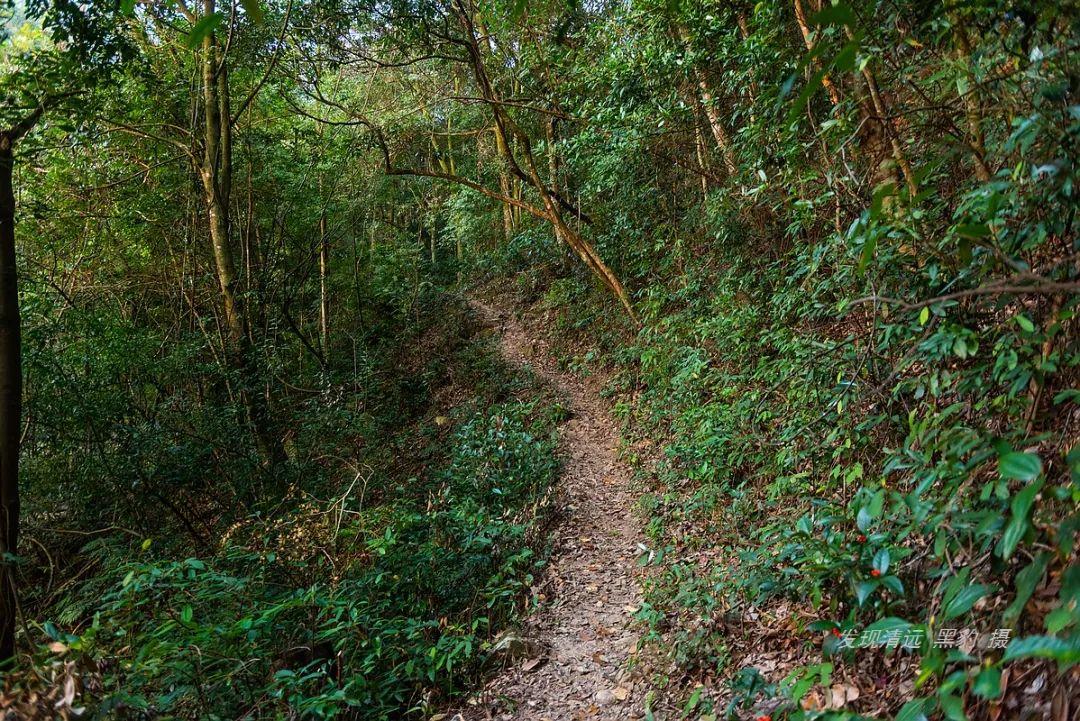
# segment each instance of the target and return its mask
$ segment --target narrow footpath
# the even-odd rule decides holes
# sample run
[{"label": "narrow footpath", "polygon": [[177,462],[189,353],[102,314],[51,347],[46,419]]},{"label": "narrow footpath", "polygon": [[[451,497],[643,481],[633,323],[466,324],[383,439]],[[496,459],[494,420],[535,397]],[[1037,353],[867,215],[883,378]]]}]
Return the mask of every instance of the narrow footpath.
[{"label": "narrow footpath", "polygon": [[630,662],[639,637],[631,622],[640,604],[640,569],[636,562],[641,534],[632,512],[633,498],[628,487],[631,472],[616,456],[618,434],[596,383],[559,370],[543,342],[507,311],[473,299],[472,304],[481,319],[499,334],[502,353],[511,362],[528,366],[559,389],[569,405],[571,417],[562,425],[560,443],[564,462],[559,503],[562,519],[556,531],[555,552],[540,586],[546,599],[522,630],[524,654],[509,655],[505,666],[457,717],[466,721],[527,719],[531,721],[634,719],[644,717],[645,688]]}]

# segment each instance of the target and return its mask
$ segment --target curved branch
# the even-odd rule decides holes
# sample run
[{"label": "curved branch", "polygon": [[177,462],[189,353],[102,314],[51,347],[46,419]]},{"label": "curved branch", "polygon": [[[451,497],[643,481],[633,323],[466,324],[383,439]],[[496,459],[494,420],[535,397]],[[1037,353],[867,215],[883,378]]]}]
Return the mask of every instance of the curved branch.
[{"label": "curved branch", "polygon": [[413,176],[428,177],[446,180],[462,185],[503,203],[521,208],[532,215],[543,220],[552,221],[552,216],[545,211],[521,200],[496,192],[474,181],[456,175],[419,169],[409,169],[395,168],[388,165],[385,172],[389,175],[400,176]]},{"label": "curved branch", "polygon": [[850,302],[852,306],[870,302],[896,305],[906,310],[920,309],[940,302],[974,296],[1016,294],[1043,295],[1080,292],[1080,281],[1067,282],[1039,281],[1032,285],[1018,285],[1014,283],[1024,278],[1010,278],[1002,281],[938,296],[925,300],[912,303],[893,297],[873,295],[859,298]]},{"label": "curved branch", "polygon": [[274,54],[263,75],[241,104],[233,116],[228,121],[230,125],[235,125],[263,87],[280,60],[284,46],[284,39],[291,15],[292,7],[292,0],[290,0],[287,6],[281,29],[278,35]]}]

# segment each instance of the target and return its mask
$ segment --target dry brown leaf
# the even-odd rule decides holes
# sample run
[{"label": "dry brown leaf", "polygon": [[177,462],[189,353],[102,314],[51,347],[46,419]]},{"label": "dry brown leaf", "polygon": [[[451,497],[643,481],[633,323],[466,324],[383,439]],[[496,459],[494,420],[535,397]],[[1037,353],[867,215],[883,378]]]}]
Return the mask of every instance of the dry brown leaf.
[{"label": "dry brown leaf", "polygon": [[849,703],[859,697],[860,693],[857,687],[841,683],[837,683],[830,688],[829,708],[836,710],[844,708]]},{"label": "dry brown leaf", "polygon": [[523,671],[528,672],[533,670],[542,664],[545,659],[542,657],[535,657],[524,662],[521,667]]},{"label": "dry brown leaf", "polygon": [[822,700],[821,694],[815,689],[813,689],[803,697],[800,705],[805,710],[823,710],[824,706]]}]

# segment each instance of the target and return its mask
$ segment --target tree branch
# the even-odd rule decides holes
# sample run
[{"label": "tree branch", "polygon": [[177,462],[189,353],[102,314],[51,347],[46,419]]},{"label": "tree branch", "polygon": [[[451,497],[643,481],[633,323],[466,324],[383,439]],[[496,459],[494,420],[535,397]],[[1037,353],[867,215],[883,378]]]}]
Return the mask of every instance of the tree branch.
[{"label": "tree branch", "polygon": [[279,62],[284,46],[284,38],[291,15],[292,5],[292,0],[290,0],[287,6],[281,29],[278,35],[274,54],[263,75],[236,111],[231,119],[227,119],[230,125],[235,125],[262,88]]}]

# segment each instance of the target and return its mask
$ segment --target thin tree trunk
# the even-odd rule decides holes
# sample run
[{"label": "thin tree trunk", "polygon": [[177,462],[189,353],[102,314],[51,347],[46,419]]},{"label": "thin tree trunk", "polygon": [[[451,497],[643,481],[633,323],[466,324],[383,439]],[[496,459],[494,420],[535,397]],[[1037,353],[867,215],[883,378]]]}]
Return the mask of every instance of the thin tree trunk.
[{"label": "thin tree trunk", "polygon": [[[557,192],[561,192],[559,180],[559,163],[555,145],[556,135],[555,127],[556,119],[554,115],[550,116],[545,124],[545,130],[547,149],[548,177],[548,182],[550,187]],[[557,242],[561,241],[558,229],[553,227],[555,239]]]},{"label": "thin tree trunk", "polygon": [[463,274],[461,269],[463,257],[463,252],[462,241],[459,234],[455,239],[455,254],[458,269],[456,275],[456,280],[458,285],[461,285],[463,278]]},{"label": "thin tree trunk", "polygon": [[[496,140],[496,148],[503,164],[499,170],[499,187],[502,194],[509,197],[513,197],[512,179],[508,169],[505,165],[505,159],[510,153],[505,137],[497,125],[493,127]],[[513,208],[508,204],[502,204],[502,211],[504,239],[508,243],[512,239],[515,223]]]},{"label": "thin tree trunk", "polygon": [[[232,141],[228,78],[228,70],[215,34],[211,33],[203,40],[202,74],[204,117],[204,156],[199,170],[208,209],[211,242],[225,318],[230,358],[242,375],[244,388],[240,394],[261,456],[273,463],[282,459],[281,445],[271,438],[269,409],[260,380],[242,298],[237,294],[237,275],[230,235],[230,199],[232,183]],[[207,0],[204,7],[207,14],[214,12],[214,0]]]},{"label": "thin tree trunk", "polygon": [[561,191],[561,184],[559,178],[559,169],[560,165],[556,147],[556,116],[550,116],[545,124],[545,134],[547,146],[548,182],[551,188],[557,192]]},{"label": "thin tree trunk", "polygon": [[[699,120],[699,115],[695,106],[694,119],[694,128],[695,150],[696,158],[700,173],[700,181],[702,189],[703,198],[707,196],[708,190],[708,176],[709,172],[704,137]],[[694,102],[696,107],[699,103]]]},{"label": "thin tree trunk", "polygon": [[544,215],[554,226],[558,234],[579,256],[596,276],[611,290],[635,323],[637,319],[627,292],[619,279],[603,261],[595,249],[576,232],[568,226],[562,216],[559,203],[539,174],[528,135],[512,120],[497,94],[485,69],[473,21],[470,12],[461,0],[457,0],[455,8],[465,34],[473,73],[480,90],[494,117],[497,135],[503,139],[500,150],[504,153],[504,158],[511,167],[516,167],[516,161],[505,140],[508,131],[512,133],[525,164],[523,172],[540,197],[545,211]]},{"label": "thin tree trunk", "polygon": [[237,275],[229,235],[229,194],[232,186],[228,176],[231,171],[231,144],[228,118],[221,115],[222,103],[220,94],[225,73],[224,68],[219,69],[219,53],[216,38],[210,33],[203,42],[204,157],[200,172],[209,213],[210,234],[217,277],[222,298],[229,337],[237,345],[246,333],[242,304],[236,293]]},{"label": "thin tree trunk", "polygon": [[971,43],[961,17],[955,12],[949,15],[953,26],[953,35],[956,48],[957,61],[961,64],[968,88],[962,95],[968,128],[967,142],[971,151],[977,178],[983,182],[989,181],[992,174],[985,160],[984,136],[981,125],[982,113],[974,76],[971,70]]},{"label": "thin tree trunk", "polygon": [[[749,40],[750,34],[749,28],[745,13],[741,10],[737,10],[735,15],[737,25],[741,39],[745,42]],[[750,82],[748,86],[748,98],[752,106],[756,102],[758,91],[758,87],[756,82]]]},{"label": "thin tree trunk", "polygon": [[694,73],[700,92],[701,101],[714,139],[724,161],[725,167],[730,175],[735,175],[737,171],[737,165],[732,148],[732,142],[718,111],[715,106],[713,97],[703,72],[700,68],[694,68]]},{"label": "thin tree trunk", "polygon": [[329,245],[327,233],[327,219],[325,210],[321,213],[319,222],[320,242],[319,268],[320,278],[320,337],[323,353],[328,356],[330,344],[330,302],[329,279]]},{"label": "thin tree trunk", "polygon": [[865,66],[862,71],[879,122],[889,140],[894,160],[901,171],[912,199],[917,195],[918,190],[913,170],[890,118],[888,113],[888,109],[877,85],[876,79],[869,67]]},{"label": "thin tree trunk", "polygon": [[[715,100],[704,72],[695,62],[692,69],[694,78],[699,90],[700,99],[715,142],[720,152],[729,175],[735,175],[737,171],[737,164],[730,135],[715,105]],[[680,40],[687,50],[692,50],[692,45],[688,30],[680,24],[677,29]]]},{"label": "thin tree trunk", "polygon": [[[900,169],[907,186],[911,198],[914,199],[918,191],[915,175],[909,160],[904,150],[898,134],[889,115],[889,111],[870,66],[866,63],[861,70],[879,124],[889,141],[894,162]],[[854,39],[854,35],[851,28],[845,27],[849,40]]]},{"label": "thin tree trunk", "polygon": [[[794,7],[796,19],[798,25],[805,45],[808,52],[813,52],[815,45],[811,37],[811,32],[809,28],[805,9],[801,0],[794,0]],[[822,83],[826,90],[834,107],[840,104],[840,96],[838,90],[829,75],[827,73],[822,76]],[[812,61],[816,68],[820,69],[820,60],[816,58]]]},{"label": "thin tree trunk", "polygon": [[[502,207],[502,224],[504,241],[509,242],[513,234],[513,215],[511,207],[505,204]],[[510,195],[509,179],[505,173],[500,172],[499,181],[501,193],[508,196]]]},{"label": "thin tree trunk", "polygon": [[[15,198],[13,185],[14,147],[15,139],[8,133],[0,133],[0,554],[17,554],[20,516],[20,503],[18,477],[20,444],[22,380],[21,357],[21,322],[18,301],[18,283],[15,246]],[[13,566],[0,559],[0,669],[15,663],[15,635],[17,604]]]}]

